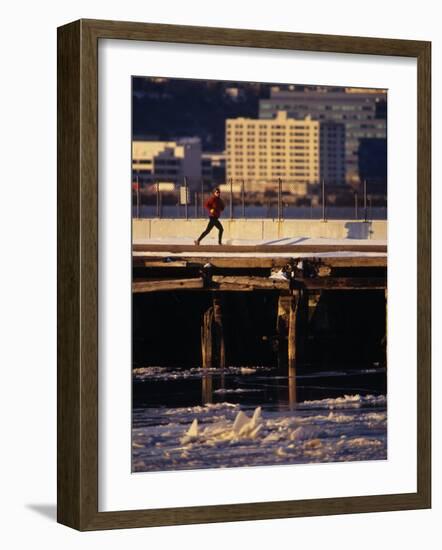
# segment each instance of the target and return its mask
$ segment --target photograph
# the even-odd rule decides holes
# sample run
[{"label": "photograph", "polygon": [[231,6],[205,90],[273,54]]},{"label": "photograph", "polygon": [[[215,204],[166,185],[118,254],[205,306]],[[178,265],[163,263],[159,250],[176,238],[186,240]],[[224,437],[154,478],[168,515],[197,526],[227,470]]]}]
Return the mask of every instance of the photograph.
[{"label": "photograph", "polygon": [[383,34],[334,33],[290,31],[268,25],[268,29],[172,24],[130,20],[78,19],[57,28],[57,522],[81,531],[106,530],[297,518],[310,522],[312,517],[421,510],[431,507],[431,40]]},{"label": "photograph", "polygon": [[295,465],[387,460],[388,393],[387,388],[387,212],[387,89],[333,86],[294,82],[255,82],[174,78],[167,76],[131,75],[131,165],[125,185],[131,186],[132,240],[132,302],[132,406],[131,473]]}]

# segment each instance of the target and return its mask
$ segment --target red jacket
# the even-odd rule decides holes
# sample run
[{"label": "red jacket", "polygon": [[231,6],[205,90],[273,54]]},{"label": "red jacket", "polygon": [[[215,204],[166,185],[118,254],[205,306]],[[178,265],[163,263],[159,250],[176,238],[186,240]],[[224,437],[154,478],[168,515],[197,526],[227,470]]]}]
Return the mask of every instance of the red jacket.
[{"label": "red jacket", "polygon": [[[221,214],[221,213],[224,209],[225,208],[224,203],[221,198],[211,195],[205,204],[205,208],[209,211],[209,216],[219,218]],[[215,210],[212,214],[211,210]]]}]

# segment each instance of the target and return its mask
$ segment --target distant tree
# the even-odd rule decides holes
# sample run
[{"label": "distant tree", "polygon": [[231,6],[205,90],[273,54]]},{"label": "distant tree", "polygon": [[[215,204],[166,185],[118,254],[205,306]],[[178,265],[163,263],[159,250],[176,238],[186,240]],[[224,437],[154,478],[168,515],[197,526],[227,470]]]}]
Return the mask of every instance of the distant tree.
[{"label": "distant tree", "polygon": [[[132,117],[134,137],[148,135],[163,140],[171,140],[177,137],[196,136],[201,138],[204,150],[222,150],[225,146],[225,118],[258,117],[259,98],[268,97],[270,84],[244,83],[221,81],[212,81],[181,79],[153,79],[142,77],[133,78],[133,104]],[[234,101],[226,92],[226,88],[238,87],[241,91],[241,101]]]}]

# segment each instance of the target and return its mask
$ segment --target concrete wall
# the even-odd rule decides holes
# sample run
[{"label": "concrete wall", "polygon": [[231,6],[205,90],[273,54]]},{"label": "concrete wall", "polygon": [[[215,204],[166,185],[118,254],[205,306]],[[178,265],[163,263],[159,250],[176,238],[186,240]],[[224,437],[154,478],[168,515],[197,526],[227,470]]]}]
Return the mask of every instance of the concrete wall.
[{"label": "concrete wall", "polygon": [[[272,240],[288,237],[302,237],[340,239],[345,238],[387,240],[387,221],[371,221],[367,222],[347,220],[330,220],[325,222],[318,220],[284,220],[280,221],[269,219],[222,219],[224,230],[224,240],[231,239],[241,239]],[[184,237],[196,239],[207,225],[207,219],[133,219],[133,240]],[[217,236],[217,230],[213,229],[208,238]]]}]

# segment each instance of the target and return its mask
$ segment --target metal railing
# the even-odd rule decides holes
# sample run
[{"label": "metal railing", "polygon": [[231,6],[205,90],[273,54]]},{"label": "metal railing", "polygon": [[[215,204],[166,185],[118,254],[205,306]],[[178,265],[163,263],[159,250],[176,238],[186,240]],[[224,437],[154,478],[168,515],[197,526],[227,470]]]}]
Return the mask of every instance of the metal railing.
[{"label": "metal railing", "polygon": [[[221,197],[225,205],[223,217],[228,219],[249,218],[266,218],[279,220],[290,219],[318,219],[324,221],[331,219],[352,219],[366,221],[376,219],[387,219],[387,199],[386,192],[378,182],[365,180],[355,189],[346,184],[334,185],[324,180],[316,184],[305,186],[304,192],[299,183],[286,179],[279,178],[270,182],[262,183],[231,179],[226,184],[218,185],[221,190]],[[184,178],[182,185],[151,183],[142,186],[135,181],[132,188],[133,218],[205,218],[208,214],[204,205],[217,185],[202,181],[189,183],[188,178]]]}]

